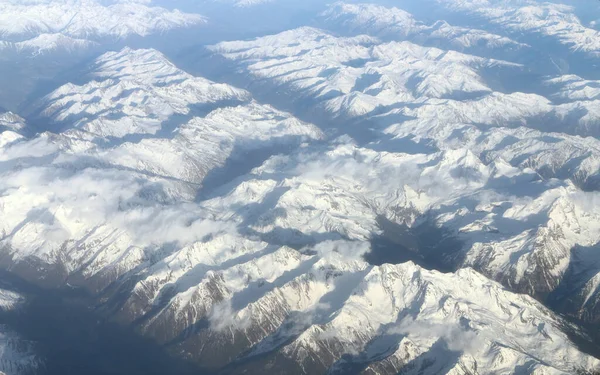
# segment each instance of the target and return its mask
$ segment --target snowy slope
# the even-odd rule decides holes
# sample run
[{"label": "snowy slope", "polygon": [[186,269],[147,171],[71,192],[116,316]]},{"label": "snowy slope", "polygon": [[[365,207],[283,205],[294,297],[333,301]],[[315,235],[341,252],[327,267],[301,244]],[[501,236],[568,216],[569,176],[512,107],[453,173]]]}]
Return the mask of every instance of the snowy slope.
[{"label": "snowy slope", "polygon": [[[23,112],[28,121],[12,113],[0,114],[0,247],[2,267],[45,286],[82,286],[97,294],[100,310],[157,342],[177,356],[225,373],[272,373],[457,374],[570,374],[600,368],[600,363],[577,344],[591,341],[585,330],[563,319],[556,311],[596,324],[600,310],[600,115],[595,80],[585,74],[539,76],[529,52],[542,53],[548,39],[593,59],[595,32],[583,26],[570,6],[526,1],[433,1],[442,8],[434,15],[453,13],[453,22],[425,22],[404,2],[389,6],[338,2],[316,17],[319,28],[305,27],[248,40],[222,42],[209,47],[209,61],[193,61],[200,66],[217,61],[224,71],[214,74],[224,82],[235,82],[247,89],[188,74],[155,49],[126,49],[101,55],[86,67],[86,75],[54,89]],[[83,28],[87,10],[81,10],[66,27],[57,3],[38,0],[35,5],[4,1],[3,8],[49,9],[47,19],[33,13],[4,28],[3,36],[33,45],[35,50],[78,42],[147,34],[202,21],[198,17],[132,3],[68,2],[101,12],[133,13],[126,23],[106,30],[102,24]],[[321,128],[297,118],[313,118]],[[242,7],[253,2],[227,2]],[[284,103],[289,112],[275,108]]]},{"label": "snowy slope", "polygon": [[576,14],[574,7],[566,4],[558,4],[550,2],[540,2],[532,0],[513,0],[509,1],[493,0],[466,0],[462,1],[444,0],[432,0],[436,6],[450,11],[482,18],[493,28],[516,35],[520,33],[540,37],[546,37],[569,48],[575,52],[581,51],[597,59],[600,46],[600,32],[583,24]]},{"label": "snowy slope", "polygon": [[517,42],[507,37],[479,29],[454,26],[444,21],[439,21],[429,25],[416,19],[411,13],[395,7],[391,8],[369,3],[355,4],[339,2],[330,6],[328,10],[321,15],[323,26],[338,31],[372,35],[385,39],[413,41],[423,45],[434,46],[488,56],[510,56],[527,55],[531,47],[526,44]]},{"label": "snowy slope", "polygon": [[[428,202],[420,211],[423,217],[460,239],[465,253],[448,260],[473,267],[513,288],[542,298],[555,290],[563,280],[574,280],[576,293],[582,297],[575,307],[580,315],[595,316],[597,288],[597,255],[591,249],[583,262],[578,248],[595,249],[598,242],[596,193],[583,193],[578,189],[597,190],[600,168],[597,105],[593,89],[595,81],[573,76],[545,77],[539,81],[539,93],[525,93],[500,87],[494,77],[503,75],[502,69],[512,69],[505,79],[528,67],[454,52],[451,40],[444,43],[447,51],[419,46],[413,36],[429,28],[404,11],[371,5],[354,5],[338,3],[325,14],[324,27],[331,21],[333,29],[366,32],[369,36],[337,37],[324,31],[304,28],[247,41],[218,43],[212,50],[242,69],[248,80],[260,79],[266,88],[284,91],[292,101],[300,95],[320,107],[326,118],[344,117],[339,126],[369,127],[370,138],[356,140],[368,149],[383,152],[430,155],[410,168],[414,174],[399,176],[396,181],[422,179],[428,170],[469,160],[469,166],[450,173],[485,188],[475,193],[464,188],[464,183],[447,183],[449,177],[436,180],[433,184],[411,188],[429,195],[439,190],[452,192],[449,200]],[[379,41],[376,36],[398,40],[411,39],[415,43]],[[377,222],[373,218],[370,223],[364,233],[371,233]],[[385,196],[384,183],[373,189]],[[389,198],[380,206],[391,207],[394,201]],[[474,11],[475,6],[464,5],[464,10]],[[411,217],[418,216],[410,206]],[[362,185],[366,175],[359,174]],[[399,81],[405,75],[411,79]],[[406,221],[401,217],[391,221]]]},{"label": "snowy slope", "polygon": [[[10,138],[3,146],[1,155],[6,192],[13,192],[3,198],[2,221],[3,245],[15,250],[13,260],[34,258],[66,268],[67,272],[83,272],[90,276],[109,267],[129,269],[146,256],[144,247],[155,241],[141,233],[132,233],[122,225],[127,222],[133,231],[146,230],[134,222],[143,216],[156,220],[155,225],[170,217],[178,217],[176,225],[182,231],[195,220],[198,209],[191,204],[206,175],[228,163],[252,162],[249,153],[261,148],[286,147],[323,136],[319,130],[284,113],[253,101],[247,92],[229,86],[190,76],[178,70],[155,50],[128,50],[106,54],[96,61],[95,76],[105,78],[82,87],[67,84],[41,101],[49,106],[41,111],[59,120],[75,116],[79,120],[60,134],[45,132],[29,140],[14,132],[3,132],[2,137]],[[81,252],[89,246],[94,248],[104,241],[107,246],[102,252]],[[164,217],[155,215],[171,203],[175,209]],[[70,105],[57,114],[55,110],[64,97]],[[90,203],[82,206],[72,204],[82,199]],[[203,107],[201,111],[192,111],[193,106]],[[97,103],[88,98],[101,96]],[[203,235],[190,233],[193,238]],[[85,192],[84,184],[92,190]],[[12,190],[19,185],[25,189]],[[91,92],[89,97],[80,92]],[[65,241],[71,244],[65,248]]]},{"label": "snowy slope", "polygon": [[[267,4],[276,0],[213,0],[211,1],[217,3],[221,3],[231,5],[242,8],[246,7],[250,7],[263,4]],[[211,0],[206,0],[204,1],[210,2]]]},{"label": "snowy slope", "polygon": [[[375,286],[370,276],[394,266],[374,267],[360,258],[371,249],[365,238],[378,231],[378,219],[383,215],[395,220],[406,220],[432,205],[447,222],[453,219],[445,206],[455,200],[439,182],[455,175],[457,169],[479,168],[483,178],[491,172],[468,155],[450,155],[419,177],[406,174],[421,162],[421,156],[378,154],[341,145],[327,154],[299,155],[300,159],[276,158],[254,172],[254,180],[242,179],[228,195],[202,203],[212,216],[237,223],[237,234],[230,229],[170,255],[144,271],[121,311],[123,319],[142,321],[144,332],[165,343],[175,342],[190,356],[200,356],[201,363],[219,366],[239,356],[253,356],[274,351],[296,362],[308,374],[344,364],[343,354],[367,353],[352,360],[367,365],[376,360],[391,366],[381,373],[393,373],[406,364],[440,356],[436,351],[445,349],[431,346],[448,329],[447,338],[461,333],[460,318],[478,320],[467,313],[436,323],[431,323],[447,314],[429,312],[415,318],[414,335],[419,336],[419,326],[431,324],[431,338],[420,337],[421,343],[395,349],[395,345],[402,345],[402,337],[388,337],[378,327],[394,331],[394,323],[401,326],[408,311],[403,306],[425,303],[417,296],[430,294],[423,290],[415,291],[415,302],[392,298],[390,312],[379,312],[382,301],[395,291],[406,291],[405,287]],[[522,343],[510,350],[503,345],[505,338],[500,341],[482,338],[487,348],[478,354],[461,352],[466,348],[450,349],[471,368],[477,364],[492,373],[524,364],[527,360],[513,349],[519,347],[538,359],[530,344]],[[460,219],[484,228],[478,236],[472,224],[461,229],[472,232],[468,238],[491,241],[511,235],[509,226],[493,231],[495,212],[489,212],[487,220],[478,220],[488,209],[481,204],[474,212],[459,208]],[[524,206],[512,207],[522,215],[506,212],[516,222],[512,233],[524,248],[513,250],[522,253],[517,266],[531,259],[520,231],[529,232],[527,216],[521,213],[540,204],[522,197]],[[466,306],[484,301],[470,291],[436,292],[429,300],[433,309],[443,307],[448,298],[467,299]],[[484,180],[469,182],[460,177],[446,183],[479,199],[500,194],[482,188]],[[570,365],[563,359],[551,359],[548,363],[557,363],[553,373],[568,373],[590,359],[576,359]],[[433,193],[431,186],[439,187],[436,197],[416,191],[417,186],[398,187],[397,181],[418,182],[420,189]],[[423,283],[424,288],[446,285],[464,286],[463,282],[439,280]],[[372,300],[356,311],[356,294],[363,294]],[[414,272],[430,274],[418,267],[405,264],[391,270],[414,267]],[[490,177],[489,185],[502,181],[504,175]],[[598,237],[598,228],[592,228],[585,238]],[[473,285],[480,288],[483,277],[477,274]],[[298,252],[281,244],[307,247]],[[559,353],[565,348],[556,348],[541,356]],[[493,304],[485,301],[480,307],[487,311]],[[382,288],[378,291],[357,292],[363,288]],[[241,240],[258,236],[262,241]],[[475,275],[474,271],[464,271],[461,275]],[[508,317],[494,317],[500,320],[515,321]],[[505,347],[507,352],[498,353],[497,347]],[[526,297],[527,305],[538,305]],[[242,206],[241,210],[232,212],[230,208]],[[531,368],[547,366],[539,362]],[[551,225],[566,225],[558,220]],[[504,205],[491,202],[490,207]],[[514,328],[522,333],[525,327]],[[415,259],[423,260],[417,253]]]},{"label": "snowy slope", "polygon": [[205,22],[204,18],[198,15],[184,13],[179,11],[150,6],[138,1],[112,1],[108,2],[75,0],[23,2],[3,0],[0,4],[0,50],[14,50],[18,52],[37,55],[53,52],[70,52],[83,51],[91,48],[98,42],[123,39],[133,36],[144,37],[153,34],[163,33],[176,28],[187,27]]},{"label": "snowy slope", "polygon": [[381,43],[375,38],[364,36],[342,38],[332,36],[324,31],[312,28],[302,28],[250,41],[226,42],[212,47],[213,51],[242,64],[254,77],[262,79],[274,77],[273,82],[293,91],[297,95],[313,97],[319,100],[319,104],[335,115],[360,116],[372,112],[379,106],[386,106],[399,102],[411,102],[421,98],[455,98],[488,93],[492,91],[482,78],[482,71],[498,65],[511,69],[519,69],[518,65],[432,48],[427,48],[408,42],[397,42]]},{"label": "snowy slope", "polygon": [[552,98],[565,102],[582,100],[595,100],[600,96],[599,87],[600,82],[593,80],[587,80],[575,75],[566,75],[550,79],[545,83],[554,90],[556,90]]},{"label": "snowy slope", "polygon": [[[290,249],[249,248],[247,243],[238,249],[257,253],[250,262],[237,258],[220,263],[227,267],[200,264],[193,267],[189,263],[191,254],[215,257],[207,253],[223,247],[223,256],[233,243],[225,239],[216,239],[187,252],[188,256],[166,258],[167,264],[156,264],[151,276],[139,282],[126,306],[142,314],[143,330],[162,342],[176,343],[179,351],[200,359],[204,365],[219,366],[238,357],[245,359],[239,366],[243,369],[255,360],[260,364],[265,355],[275,371],[305,373],[345,373],[354,366],[384,374],[405,371],[417,373],[433,363],[437,372],[454,367],[454,373],[465,374],[477,368],[485,374],[497,374],[526,365],[535,373],[568,374],[576,369],[598,366],[598,361],[579,353],[562,331],[569,326],[530,298],[510,293],[472,270],[462,270],[454,275],[425,270],[413,264],[372,266],[360,259],[359,255],[369,249],[358,244],[341,241],[321,243],[315,247],[316,255],[299,253]],[[170,286],[150,306],[139,302],[156,287],[157,283]]]},{"label": "snowy slope", "polygon": [[[38,371],[43,368],[43,361],[39,355],[35,354],[35,344],[23,339],[9,327],[4,324],[0,326],[0,373],[10,375],[23,375]],[[14,292],[0,288],[0,309],[4,312],[15,309],[19,309],[21,304],[25,301],[24,297]]]},{"label": "snowy slope", "polygon": [[[482,366],[494,374],[525,363],[548,373],[569,373],[577,366],[595,366],[595,360],[579,354],[560,330],[565,324],[530,298],[511,294],[489,280],[494,293],[506,295],[496,307],[470,290],[441,290],[422,302],[430,288],[453,285],[459,288],[480,288],[484,278],[470,270],[446,276],[411,265],[375,266],[360,257],[371,250],[371,236],[381,232],[381,217],[419,229],[424,212],[455,233],[462,244],[446,257],[466,254],[465,263],[491,269],[512,268],[515,283],[565,271],[569,253],[557,253],[555,247],[592,244],[600,238],[597,220],[581,220],[599,214],[578,200],[576,188],[553,181],[537,181],[534,174],[499,162],[486,166],[471,152],[451,151],[428,155],[378,152],[353,146],[348,139],[338,139],[339,144],[327,150],[309,148],[291,156],[279,156],[223,188],[222,195],[200,203],[163,203],[150,193],[123,200],[138,187],[129,181],[116,186],[115,175],[87,170],[56,185],[54,193],[61,203],[37,215],[8,239],[23,257],[27,248],[39,251],[50,246],[49,238],[60,242],[65,230],[84,238],[78,242],[67,241],[60,249],[60,258],[76,261],[76,254],[84,250],[95,258],[83,261],[78,271],[87,279],[101,276],[112,279],[129,271],[135,283],[118,313],[124,321],[140,321],[142,331],[163,343],[175,342],[179,350],[207,365],[222,366],[240,356],[251,356],[276,350],[276,356],[290,358],[308,373],[348,365],[344,354],[367,353],[351,360],[371,366],[421,366],[429,357],[442,358],[438,351],[459,358],[458,368]],[[442,278],[436,281],[416,283],[414,292],[403,286],[378,286],[377,273],[403,273],[407,266],[413,273]],[[406,307],[429,303],[439,309],[453,299],[478,306],[452,317],[419,308],[422,313],[405,322]],[[483,341],[477,354],[451,343],[433,345],[461,333],[466,318]],[[357,294],[376,298],[377,294],[402,293],[403,297],[391,297],[391,311],[365,310],[375,303],[361,302],[365,307],[357,309]],[[510,322],[521,322],[513,332],[530,331],[541,338],[524,339],[511,333],[501,338],[494,331]],[[112,223],[119,223],[119,230],[103,223],[89,232],[91,212],[95,216],[101,211]],[[409,333],[406,340],[390,338],[379,343],[379,327]],[[494,260],[480,254],[503,241],[512,242],[505,257],[498,249]],[[548,231],[560,233],[547,247],[531,246]],[[428,265],[428,254],[416,248],[411,258]],[[34,229],[48,242],[24,244],[21,239],[31,239]],[[399,243],[405,246],[423,241],[416,232]],[[118,208],[100,208],[106,204],[86,195],[120,203]],[[475,278],[471,286],[444,277]],[[426,331],[433,336],[419,336],[419,325],[438,327]],[[554,269],[541,262],[561,255]],[[88,215],[71,202],[86,200]],[[539,344],[542,337],[550,337],[553,347]],[[67,185],[79,186],[78,197],[69,191]],[[438,237],[433,228],[425,236]],[[24,179],[22,170],[11,175]],[[89,177],[104,184],[85,182]],[[437,324],[429,314],[441,317]],[[505,310],[514,303],[514,313]],[[15,204],[4,200],[4,208]],[[435,365],[448,366],[447,360]]]},{"label": "snowy slope", "polygon": [[58,52],[67,53],[76,53],[86,51],[98,45],[91,40],[73,38],[60,34],[42,34],[31,39],[15,43],[7,42],[0,42],[0,50],[7,52],[13,51],[17,53],[24,53],[28,55],[35,56]]},{"label": "snowy slope", "polygon": [[119,52],[109,52],[95,61],[90,83],[80,86],[69,84],[59,88],[42,99],[40,111],[42,116],[58,123],[66,123],[70,126],[101,137],[111,136],[118,137],[133,134],[154,134],[161,129],[161,124],[174,115],[189,115],[193,106],[209,108],[219,102],[230,101],[231,103],[249,101],[248,93],[220,84],[214,83],[202,78],[195,78],[179,70],[155,50],[132,50],[127,48]]},{"label": "snowy slope", "polygon": [[100,38],[105,37],[122,38],[134,35],[145,36],[152,33],[163,32],[173,28],[194,24],[202,21],[201,17],[157,7],[150,7],[135,1],[117,1],[107,5],[94,1],[44,1],[28,3],[4,1],[0,4],[1,10],[0,26],[1,34],[8,39],[31,37],[41,34],[58,32],[66,36],[78,38]]},{"label": "snowy slope", "polygon": [[[336,37],[318,29],[302,28],[249,41],[225,42],[211,47],[213,51],[242,66],[256,79],[268,79],[271,84],[293,92],[293,95],[309,96],[332,115],[361,116],[387,108],[401,107],[401,103],[414,103],[418,105],[405,107],[425,114],[443,111],[455,121],[466,121],[479,117],[487,123],[498,120],[499,115],[507,125],[526,121],[530,127],[543,127],[545,131],[559,129],[564,132],[581,135],[599,135],[597,100],[578,101],[555,105],[542,95],[499,92],[493,92],[499,83],[493,77],[506,71],[515,76],[526,68],[520,65],[434,48],[426,48],[410,42],[380,42],[372,37],[362,36],[348,38]],[[449,113],[457,106],[463,107],[461,114]],[[444,103],[432,99],[450,99]]]}]

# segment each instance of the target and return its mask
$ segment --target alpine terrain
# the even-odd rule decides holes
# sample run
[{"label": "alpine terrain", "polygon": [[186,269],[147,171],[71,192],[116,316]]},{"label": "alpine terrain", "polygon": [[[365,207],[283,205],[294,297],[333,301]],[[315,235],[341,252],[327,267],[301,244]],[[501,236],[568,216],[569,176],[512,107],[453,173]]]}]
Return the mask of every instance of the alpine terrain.
[{"label": "alpine terrain", "polygon": [[344,0],[340,2],[277,0],[0,0],[0,374],[366,374],[371,375],[600,374],[600,3],[590,0]]}]

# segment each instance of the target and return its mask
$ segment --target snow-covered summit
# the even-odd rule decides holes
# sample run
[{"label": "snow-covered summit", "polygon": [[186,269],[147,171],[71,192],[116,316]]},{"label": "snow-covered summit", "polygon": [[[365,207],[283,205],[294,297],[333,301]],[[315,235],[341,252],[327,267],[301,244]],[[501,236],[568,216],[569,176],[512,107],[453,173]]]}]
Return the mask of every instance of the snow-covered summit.
[{"label": "snow-covered summit", "polygon": [[[224,40],[198,52],[192,48],[170,59],[156,49],[124,48],[95,57],[70,84],[64,79],[19,116],[9,113],[0,116],[0,253],[5,269],[46,287],[82,287],[91,291],[100,310],[175,354],[210,370],[237,373],[347,374],[565,374],[593,372],[600,364],[594,356],[594,331],[581,328],[599,323],[600,303],[600,120],[598,82],[582,62],[594,61],[594,33],[575,14],[576,7],[525,0],[497,1],[423,0],[438,7],[428,15],[414,1],[395,2],[394,7],[366,0],[337,2],[304,26],[241,40]],[[44,46],[68,49],[72,43],[160,31],[164,21],[119,25],[112,34],[99,26],[78,28],[82,14],[76,14],[66,33],[26,26],[29,21],[15,22],[12,37],[42,54]],[[150,7],[149,2],[68,1],[64,4],[122,11],[154,16],[185,25],[189,15]],[[26,2],[2,2],[2,7],[61,7],[45,0]],[[227,1],[242,17],[253,2]],[[210,75],[210,80],[182,70],[182,66]],[[280,1],[276,7],[282,12],[292,3]]]},{"label": "snow-covered summit", "polygon": [[431,46],[441,46],[459,51],[464,51],[474,53],[485,53],[500,56],[507,56],[517,51],[523,54],[527,53],[530,46],[515,41],[507,37],[479,29],[455,26],[443,21],[439,21],[429,25],[416,19],[411,13],[396,7],[391,8],[371,3],[354,3],[338,2],[331,5],[321,16],[324,25],[337,31],[356,33],[365,33],[386,39],[401,40],[408,40]]},{"label": "snow-covered summit", "polygon": [[0,49],[11,49],[36,55],[59,51],[67,53],[81,51],[94,47],[97,42],[118,40],[134,36],[142,37],[166,32],[170,30],[205,23],[205,19],[200,15],[184,13],[178,10],[171,10],[151,6],[138,1],[117,1],[105,2],[88,0],[37,1],[33,2],[9,1],[0,1],[0,41]]},{"label": "snow-covered summit", "polygon": [[122,38],[134,35],[144,36],[154,33],[159,33],[178,27],[186,26],[205,21],[201,16],[183,13],[177,10],[172,11],[157,7],[150,7],[137,1],[121,1],[106,5],[93,0],[70,0],[66,1],[41,1],[33,3],[13,2],[0,1],[0,35],[10,40],[31,37],[41,34],[58,33],[75,38],[95,39],[107,37],[116,38]]}]

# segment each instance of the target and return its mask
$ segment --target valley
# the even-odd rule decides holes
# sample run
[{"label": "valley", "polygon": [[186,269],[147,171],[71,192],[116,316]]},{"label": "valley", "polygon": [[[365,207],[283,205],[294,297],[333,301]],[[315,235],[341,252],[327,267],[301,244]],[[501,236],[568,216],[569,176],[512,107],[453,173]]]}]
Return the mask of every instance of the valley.
[{"label": "valley", "polygon": [[[0,101],[0,282],[12,302],[0,312],[0,326],[27,350],[7,351],[7,374],[263,374],[552,374],[593,373],[600,368],[600,185],[600,92],[596,72],[600,32],[581,4],[530,0],[400,1],[342,1],[327,5],[320,2],[262,1],[128,1],[20,2],[0,0],[0,68],[19,73],[3,75]],[[100,13],[107,22],[89,24]]]}]

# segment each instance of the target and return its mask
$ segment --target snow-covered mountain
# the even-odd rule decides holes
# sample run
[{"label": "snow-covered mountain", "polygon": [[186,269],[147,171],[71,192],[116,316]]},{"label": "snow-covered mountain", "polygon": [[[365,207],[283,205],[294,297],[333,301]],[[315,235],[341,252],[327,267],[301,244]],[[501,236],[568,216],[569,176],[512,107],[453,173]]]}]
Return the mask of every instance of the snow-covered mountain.
[{"label": "snow-covered mountain", "polygon": [[411,13],[395,7],[389,7],[368,3],[350,3],[338,2],[330,6],[328,10],[321,15],[323,26],[345,33],[369,34],[383,39],[400,40],[410,40],[426,46],[439,46],[448,49],[475,54],[492,55],[502,58],[507,56],[521,58],[526,57],[530,54],[531,46],[517,42],[507,37],[479,29],[454,26],[444,21],[439,21],[429,25],[415,18]]},{"label": "snow-covered mountain", "polygon": [[[535,94],[525,95],[520,92],[508,92],[496,78],[506,74],[518,75],[527,68],[517,64],[421,46],[408,42],[381,43],[370,36],[336,37],[320,29],[302,28],[249,41],[224,42],[212,47],[214,51],[244,67],[256,79],[264,80],[281,88],[292,91],[294,95],[311,97],[328,112],[334,115],[362,116],[397,106],[396,113],[403,111],[411,118],[416,111],[424,114],[416,118],[430,115],[439,121],[470,122],[473,117],[486,124],[497,124],[500,119],[505,126],[514,126],[526,121],[529,127],[541,127],[546,131],[559,130],[563,132],[581,135],[599,135],[597,105],[595,100],[584,100],[555,105],[547,98]],[[458,106],[465,107],[458,114],[453,111]],[[401,106],[402,103],[416,103],[416,106]],[[446,99],[441,106],[435,99]]]},{"label": "snow-covered mountain", "polygon": [[59,33],[65,36],[75,38],[96,39],[108,37],[113,38],[123,38],[133,35],[144,36],[154,33],[164,32],[173,28],[185,26],[205,21],[201,16],[183,13],[177,10],[172,11],[158,7],[152,7],[137,1],[114,1],[110,2],[88,1],[37,1],[33,2],[11,1],[5,1],[0,2],[0,34],[7,40],[20,40],[41,35]]},{"label": "snow-covered mountain", "polygon": [[463,1],[443,0],[432,0],[436,5],[451,11],[483,18],[488,22],[491,28],[496,28],[511,33],[525,33],[550,38],[568,47],[574,51],[582,51],[594,57],[598,58],[600,32],[583,24],[576,14],[573,7],[565,4],[558,4],[550,2],[541,2],[533,0],[513,0],[509,1],[493,0],[467,0]]},{"label": "snow-covered mountain", "polygon": [[[65,267],[67,273],[78,271],[91,275],[109,266],[130,268],[146,256],[143,247],[137,247],[135,237],[122,227],[124,208],[129,206],[139,214],[161,220],[147,209],[160,211],[163,206],[172,204],[180,208],[170,214],[179,217],[177,225],[182,225],[196,215],[197,209],[190,205],[207,175],[218,181],[220,175],[217,169],[239,168],[253,158],[269,156],[256,154],[261,149],[281,149],[323,136],[316,127],[295,119],[289,115],[253,101],[248,92],[190,76],[178,70],[155,50],[128,50],[106,54],[96,61],[93,76],[102,79],[83,86],[66,85],[42,100],[42,113],[57,121],[68,121],[73,125],[57,133],[44,132],[31,140],[15,131],[3,131],[2,159],[6,167],[5,172],[22,174],[6,176],[4,188],[10,190],[37,167],[45,168],[50,175],[32,174],[40,191],[21,191],[26,195],[32,194],[45,201],[10,194],[6,198],[11,202],[3,211],[3,239],[5,246],[19,250],[11,255],[13,260],[34,258]],[[108,254],[101,255],[79,250],[87,246],[94,246],[106,240],[108,253],[120,252],[119,260]],[[99,199],[95,208],[87,206],[71,212],[71,202],[89,198],[94,193]],[[88,180],[96,193],[84,192],[71,178]],[[50,186],[57,182],[54,178],[64,174],[66,186],[55,189]],[[63,243],[76,238],[84,242],[74,241],[68,255],[64,252]],[[38,235],[30,236],[44,226],[47,211],[51,226]],[[27,225],[30,210],[42,215]],[[118,245],[113,241],[122,235],[127,246]],[[60,112],[55,109],[62,103],[72,103]],[[66,209],[64,217],[56,216],[56,210]],[[134,263],[127,263],[128,256],[137,259]],[[112,199],[106,196],[107,191],[116,194]],[[94,228],[95,236],[89,237],[90,228]],[[53,231],[58,237],[47,237]],[[99,186],[94,180],[105,181]]]},{"label": "snow-covered mountain", "polygon": [[[206,18],[200,15],[157,6],[148,1],[97,0],[60,0],[26,1],[0,0],[0,11],[0,86],[11,88],[0,92],[0,107],[12,111],[17,111],[30,105],[30,101],[46,93],[49,89],[77,78],[80,66],[107,51],[120,49],[127,45],[145,46],[157,44],[168,45],[171,38],[180,41],[183,33],[198,34],[197,30],[207,24]],[[161,5],[169,7],[168,3]]]},{"label": "snow-covered mountain", "polygon": [[238,7],[242,8],[245,7],[249,7],[263,4],[267,4],[276,0],[205,0],[205,2],[209,2],[220,3],[229,5],[233,5],[234,7]]},{"label": "snow-covered mountain", "polygon": [[[392,373],[415,358],[395,346],[401,345],[402,335],[384,339],[370,350],[371,341],[379,341],[380,327],[401,322],[408,311],[403,307],[391,309],[389,317],[379,322],[373,315],[389,294],[398,289],[390,286],[379,292],[364,292],[373,300],[355,312],[356,288],[379,288],[368,283],[370,272],[384,272],[378,264],[412,259],[429,268],[440,258],[466,257],[463,265],[483,259],[482,250],[505,238],[513,244],[505,258],[485,264],[494,269],[512,268],[515,282],[528,286],[529,280],[547,275],[542,269],[552,271],[545,262],[556,255],[554,247],[532,247],[532,243],[551,230],[582,230],[548,217],[548,226],[529,219],[531,215],[550,215],[537,210],[558,210],[539,207],[542,199],[550,205],[561,205],[548,197],[500,197],[520,185],[525,190],[549,189],[546,195],[569,195],[575,188],[537,182],[534,174],[515,176],[516,170],[505,163],[486,167],[473,155],[454,152],[431,156],[385,154],[346,145],[347,140],[340,140],[342,144],[328,152],[275,158],[253,172],[253,179],[244,178],[225,188],[226,195],[202,203],[211,216],[237,223],[237,233],[233,237],[229,229],[219,236],[176,252],[144,271],[119,313],[125,321],[142,321],[142,331],[165,343],[176,343],[178,348],[191,357],[199,355],[203,364],[221,365],[237,358],[275,352],[271,358],[277,366],[291,357],[307,373],[333,370],[348,361],[367,367],[381,360],[382,373]],[[494,358],[482,354],[472,360],[492,372]],[[422,222],[419,212],[430,212],[444,229]],[[568,247],[575,236],[567,232],[567,237],[555,239],[556,246]],[[598,240],[598,231],[590,220],[585,239]],[[438,349],[428,347],[424,358],[439,358]],[[440,292],[430,303],[436,307],[443,305],[444,293]],[[471,213],[460,201],[463,195],[473,200]],[[513,358],[499,367],[514,368],[521,359]],[[457,297],[477,304],[470,291]],[[342,358],[343,354],[368,352],[354,359]],[[413,229],[404,229],[393,222],[407,221]],[[414,181],[415,185],[398,186],[397,181]],[[458,285],[462,283],[441,280],[439,285]],[[259,242],[237,239],[240,235],[244,238],[258,237]],[[419,176],[418,166],[428,164],[428,168]],[[353,309],[349,316],[338,318],[347,309]],[[371,252],[367,263],[359,256]],[[420,266],[412,266],[417,273],[426,272]],[[433,318],[421,317],[426,327]],[[469,181],[469,176],[479,176],[479,181]],[[521,200],[520,205],[511,205],[511,200]],[[230,207],[245,207],[234,213]],[[240,351],[227,349],[236,344]],[[338,326],[328,327],[339,318]],[[555,273],[565,272],[559,265]],[[446,237],[456,232],[457,238]],[[563,363],[559,359],[548,363]]]},{"label": "snow-covered mountain", "polygon": [[83,52],[99,47],[99,43],[112,42],[134,36],[142,37],[163,33],[175,29],[205,23],[206,21],[202,16],[158,7],[153,7],[138,1],[98,1],[76,0],[24,2],[20,1],[4,0],[0,2],[0,53],[5,54],[14,53],[37,56],[46,54]]},{"label": "snow-covered mountain", "polygon": [[60,34],[40,34],[40,35],[31,39],[13,43],[4,41],[0,45],[0,50],[5,53],[10,52],[23,53],[34,56],[57,52],[68,53],[73,53],[85,51],[97,46],[97,43],[89,40],[73,38]]},{"label": "snow-covered mountain", "polygon": [[[0,324],[0,374],[15,375],[26,375],[40,370],[44,367],[43,359],[35,353],[36,347],[35,343],[24,339],[10,327],[5,324]],[[19,309],[25,301],[24,297],[14,292],[0,288],[0,314]]]},{"label": "snow-covered mountain", "polygon": [[[600,101],[597,77],[575,61],[595,61],[597,33],[577,17],[578,7],[531,1],[424,1],[438,6],[430,15],[416,2],[402,1],[389,5],[385,1],[337,2],[315,13],[311,25],[244,40],[229,40],[176,53],[128,47],[104,53],[81,66],[76,80],[64,79],[16,113],[0,114],[0,266],[14,275],[46,288],[86,289],[92,296],[94,312],[131,328],[177,357],[209,372],[299,374],[588,374],[600,369],[597,331],[600,321]],[[19,22],[0,21],[7,47],[38,52],[58,48],[73,52],[109,38],[142,36],[204,21],[202,17],[156,7],[150,2],[41,1],[0,3]],[[269,2],[223,1],[241,14],[257,2],[267,11]],[[89,14],[103,14],[108,22],[89,24]]]}]

